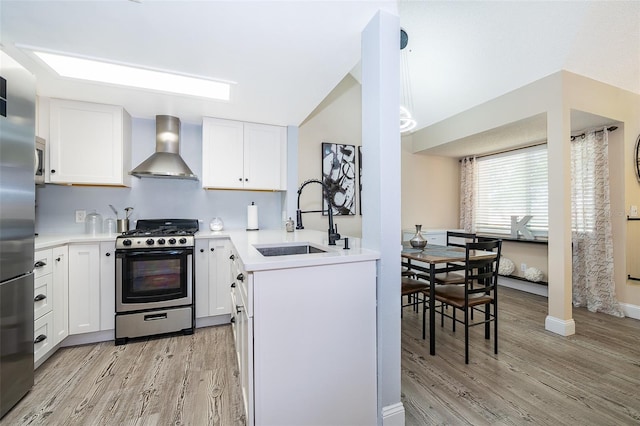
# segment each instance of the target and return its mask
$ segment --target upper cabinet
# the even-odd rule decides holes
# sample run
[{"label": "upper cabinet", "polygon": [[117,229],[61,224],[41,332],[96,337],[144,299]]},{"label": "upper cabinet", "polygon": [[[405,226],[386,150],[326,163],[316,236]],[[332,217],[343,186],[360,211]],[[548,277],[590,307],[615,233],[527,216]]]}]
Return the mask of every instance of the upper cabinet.
[{"label": "upper cabinet", "polygon": [[131,177],[128,173],[131,168],[131,117],[122,107],[66,100],[50,99],[50,138],[48,146],[49,154],[48,183],[96,185],[131,186]]},{"label": "upper cabinet", "polygon": [[205,117],[203,121],[203,163],[202,180],[204,188],[286,191],[287,169],[286,155],[287,151],[286,127],[249,123]]}]

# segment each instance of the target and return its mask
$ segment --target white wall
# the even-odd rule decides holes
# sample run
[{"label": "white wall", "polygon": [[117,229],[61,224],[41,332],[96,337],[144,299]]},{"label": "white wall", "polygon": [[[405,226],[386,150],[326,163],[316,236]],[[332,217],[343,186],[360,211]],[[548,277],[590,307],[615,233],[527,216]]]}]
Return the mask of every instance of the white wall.
[{"label": "white wall", "polygon": [[[132,188],[97,187],[53,185],[49,184],[37,188],[36,232],[41,234],[54,233],[84,233],[84,224],[75,224],[74,211],[78,209],[90,211],[94,209],[105,218],[114,216],[107,205],[112,204],[120,211],[129,206],[134,207],[132,220],[154,218],[196,218],[202,220],[201,229],[208,229],[208,224],[213,217],[218,216],[222,218],[226,228],[246,228],[246,206],[255,201],[259,208],[259,225],[261,229],[273,229],[282,227],[282,210],[284,193],[274,192],[208,190],[201,189],[201,181],[146,178],[140,179],[132,178]],[[182,123],[180,152],[183,158],[198,177],[202,175],[202,126]],[[155,120],[133,119],[132,152],[132,163],[135,167],[155,151]]]},{"label": "white wall", "polygon": [[[352,77],[348,74],[299,128],[298,163],[298,185],[311,178],[322,180],[321,157],[321,144],[325,142],[361,146],[362,133],[361,128],[361,85]],[[362,220],[360,213],[360,198],[357,194],[356,205],[356,215],[344,216],[334,216],[334,223],[338,225],[339,233],[344,236],[360,237]],[[321,210],[321,186],[316,184],[309,184],[303,191],[300,201],[301,210]],[[302,215],[305,228],[326,231],[328,227],[328,218],[318,213],[307,213]]]}]

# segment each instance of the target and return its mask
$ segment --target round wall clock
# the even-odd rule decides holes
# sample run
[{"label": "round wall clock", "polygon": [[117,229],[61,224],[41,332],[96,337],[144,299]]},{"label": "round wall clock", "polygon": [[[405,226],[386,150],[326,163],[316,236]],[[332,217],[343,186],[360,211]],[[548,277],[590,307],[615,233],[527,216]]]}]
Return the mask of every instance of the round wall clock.
[{"label": "round wall clock", "polygon": [[635,172],[638,180],[640,183],[640,135],[639,135],[636,141],[634,153]]}]

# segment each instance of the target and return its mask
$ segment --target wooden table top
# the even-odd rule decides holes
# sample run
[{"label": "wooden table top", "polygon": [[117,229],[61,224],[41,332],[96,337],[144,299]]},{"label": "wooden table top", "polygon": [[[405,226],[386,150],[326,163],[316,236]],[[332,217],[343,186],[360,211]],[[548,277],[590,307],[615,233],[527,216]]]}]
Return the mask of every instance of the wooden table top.
[{"label": "wooden table top", "polygon": [[[405,258],[432,264],[444,263],[461,261],[464,262],[466,254],[464,248],[451,246],[445,246],[428,244],[423,250],[412,248],[404,245],[400,256]],[[496,252],[477,250],[472,250],[470,254],[470,259],[477,260],[496,257]]]}]

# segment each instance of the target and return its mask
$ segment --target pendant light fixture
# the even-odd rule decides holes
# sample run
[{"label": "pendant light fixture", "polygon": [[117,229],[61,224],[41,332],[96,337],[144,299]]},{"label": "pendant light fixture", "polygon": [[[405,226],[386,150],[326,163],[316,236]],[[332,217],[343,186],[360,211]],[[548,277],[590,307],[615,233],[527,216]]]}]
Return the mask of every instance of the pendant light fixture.
[{"label": "pendant light fixture", "polygon": [[410,77],[408,57],[409,50],[406,49],[408,42],[408,34],[401,28],[400,33],[401,65],[401,92],[400,119],[400,133],[407,133],[411,131],[416,127],[417,123],[410,112],[413,110],[411,81]]}]

